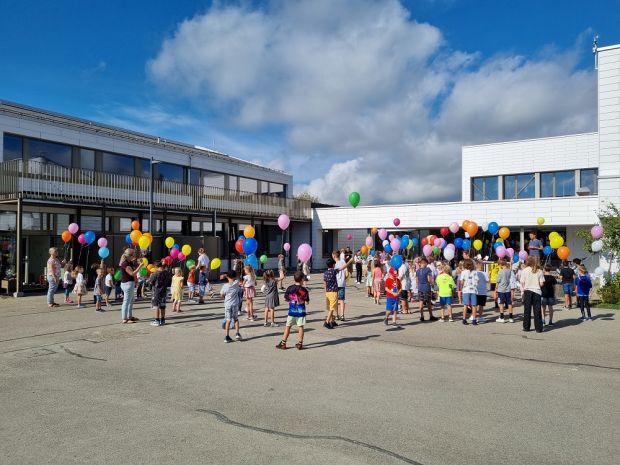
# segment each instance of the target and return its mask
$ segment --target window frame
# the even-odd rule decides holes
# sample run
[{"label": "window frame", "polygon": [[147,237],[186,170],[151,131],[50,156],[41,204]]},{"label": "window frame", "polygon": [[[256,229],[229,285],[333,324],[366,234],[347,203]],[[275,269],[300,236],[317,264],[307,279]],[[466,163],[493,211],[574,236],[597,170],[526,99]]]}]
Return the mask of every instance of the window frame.
[{"label": "window frame", "polygon": [[[493,176],[480,176],[471,178],[471,201],[492,201],[499,200],[499,180],[497,175]],[[492,181],[493,179],[495,183],[495,198],[491,198],[487,196],[487,187],[488,181]],[[475,184],[477,180],[482,182],[482,189],[477,188]],[[475,196],[476,191],[479,191],[482,196],[482,199],[476,199]]]}]

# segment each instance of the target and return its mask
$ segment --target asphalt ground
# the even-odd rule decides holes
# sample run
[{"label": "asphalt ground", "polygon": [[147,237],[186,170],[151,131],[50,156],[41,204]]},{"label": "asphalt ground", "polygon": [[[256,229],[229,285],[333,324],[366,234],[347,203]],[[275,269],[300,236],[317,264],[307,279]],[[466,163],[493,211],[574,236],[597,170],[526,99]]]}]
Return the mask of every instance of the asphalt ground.
[{"label": "asphalt ground", "polygon": [[[347,287],[347,320],[334,330],[323,329],[324,299],[319,275],[310,280],[311,299],[304,350],[275,350],[284,328],[264,328],[261,321],[241,321],[243,341],[225,344],[221,323],[223,308],[221,300],[208,300],[205,305],[185,305],[183,314],[168,317],[165,328],[148,325],[153,315],[147,302],[138,302],[134,314],[142,320],[134,325],[120,325],[119,305],[100,315],[91,304],[81,311],[70,305],[48,310],[44,296],[0,299],[0,464],[376,464],[619,464],[620,348],[617,312],[595,308],[593,321],[581,322],[578,310],[556,312],[556,325],[542,334],[521,332],[521,322],[501,324],[493,322],[497,314],[487,305],[487,323],[476,326],[455,323],[419,322],[419,313],[399,316],[400,328],[384,326],[382,309],[365,297],[365,288]],[[286,314],[282,306],[277,317],[282,325]],[[295,343],[295,330],[289,340],[289,347]]]}]

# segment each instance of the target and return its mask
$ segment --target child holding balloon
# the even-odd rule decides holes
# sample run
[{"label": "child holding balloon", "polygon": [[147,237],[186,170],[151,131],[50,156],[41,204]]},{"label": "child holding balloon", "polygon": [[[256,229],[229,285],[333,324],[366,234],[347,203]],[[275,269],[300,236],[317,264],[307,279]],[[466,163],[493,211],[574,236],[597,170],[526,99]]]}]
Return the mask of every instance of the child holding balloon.
[{"label": "child holding balloon", "polygon": [[255,296],[256,276],[253,267],[250,265],[245,265],[244,270],[245,274],[243,278],[244,297],[246,300],[247,316],[247,320],[254,321],[255,318],[254,313],[253,300]]}]

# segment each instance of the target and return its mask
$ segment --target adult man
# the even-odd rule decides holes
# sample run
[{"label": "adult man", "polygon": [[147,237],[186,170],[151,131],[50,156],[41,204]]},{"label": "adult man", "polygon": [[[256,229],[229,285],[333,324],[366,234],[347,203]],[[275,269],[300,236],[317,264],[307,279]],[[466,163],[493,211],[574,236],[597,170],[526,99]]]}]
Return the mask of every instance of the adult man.
[{"label": "adult man", "polygon": [[528,251],[530,256],[535,256],[540,262],[540,256],[543,249],[542,240],[537,239],[537,235],[535,231],[530,231],[529,236]]},{"label": "adult man", "polygon": [[332,253],[332,257],[335,262],[335,270],[337,271],[338,299],[338,307],[336,313],[336,319],[338,320],[345,321],[345,309],[346,305],[345,300],[346,272],[350,265],[351,266],[354,260],[352,256],[346,262],[346,253],[343,249],[342,253],[336,250]]},{"label": "adult man", "polygon": [[208,271],[209,267],[210,259],[203,248],[199,248],[198,253],[198,259],[197,268],[200,270],[201,266],[205,266]]}]

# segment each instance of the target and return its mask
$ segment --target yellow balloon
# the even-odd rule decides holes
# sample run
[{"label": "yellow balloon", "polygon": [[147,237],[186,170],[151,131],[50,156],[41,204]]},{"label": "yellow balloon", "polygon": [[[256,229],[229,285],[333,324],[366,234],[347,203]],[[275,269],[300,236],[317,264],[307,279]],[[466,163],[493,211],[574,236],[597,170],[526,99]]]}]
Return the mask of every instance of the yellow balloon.
[{"label": "yellow balloon", "polygon": [[552,239],[554,237],[560,236],[558,235],[560,234],[555,231],[554,231],[550,233],[548,237],[550,238],[548,239]]},{"label": "yellow balloon", "polygon": [[244,230],[244,237],[247,238],[253,238],[255,235],[255,229],[251,226],[246,226]]},{"label": "yellow balloon", "polygon": [[478,251],[481,250],[482,246],[483,245],[481,240],[479,239],[478,239],[474,241],[473,244],[474,249]]},{"label": "yellow balloon", "polygon": [[181,251],[185,256],[189,256],[191,253],[192,249],[190,245],[186,244],[182,246]]},{"label": "yellow balloon", "polygon": [[143,266],[146,267],[148,266],[148,260],[147,258],[143,258]]},{"label": "yellow balloon", "polygon": [[211,270],[215,270],[219,268],[221,265],[221,261],[219,258],[215,258],[211,261],[210,266]]},{"label": "yellow balloon", "polygon": [[145,250],[149,248],[150,242],[148,238],[149,237],[141,236],[138,240],[138,244],[141,250]]},{"label": "yellow balloon", "polygon": [[172,248],[174,244],[174,238],[170,237],[167,237],[165,240],[165,244],[168,249]]},{"label": "yellow balloon", "polygon": [[407,245],[407,250],[408,250],[412,249],[413,245],[413,243],[414,242],[410,241],[409,242]]},{"label": "yellow balloon", "polygon": [[561,236],[557,235],[550,239],[550,245],[553,249],[557,249],[563,246],[564,244],[564,240]]},{"label": "yellow balloon", "polygon": [[545,219],[542,217],[538,217],[537,220],[537,224],[542,225],[545,223]]}]

